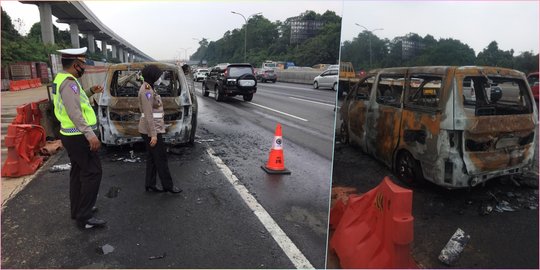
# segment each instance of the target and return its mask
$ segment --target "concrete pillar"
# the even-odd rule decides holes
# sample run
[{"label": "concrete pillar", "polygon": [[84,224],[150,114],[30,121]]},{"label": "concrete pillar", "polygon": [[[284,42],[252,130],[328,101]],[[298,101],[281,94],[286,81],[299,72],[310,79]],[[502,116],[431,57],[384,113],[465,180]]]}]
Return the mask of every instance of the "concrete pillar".
[{"label": "concrete pillar", "polygon": [[124,57],[123,55],[124,59],[124,62],[127,62],[125,63],[129,62],[128,59],[128,53],[125,49],[124,52]]},{"label": "concrete pillar", "polygon": [[115,44],[111,44],[112,54],[112,58],[118,58],[116,47],[116,46]]},{"label": "concrete pillar", "polygon": [[132,52],[130,55],[130,62],[133,63],[134,61],[134,55]]},{"label": "concrete pillar", "polygon": [[118,54],[119,60],[122,64],[124,62],[124,58],[123,55],[124,57],[123,48],[121,47],[118,48]]},{"label": "concrete pillar", "polygon": [[74,49],[75,48],[80,48],[79,33],[78,25],[74,22],[72,22],[71,24],[70,22],[70,27],[71,43]]},{"label": "concrete pillar", "polygon": [[52,18],[52,14],[51,5],[48,3],[39,3],[38,6],[40,17],[41,30],[42,42],[45,44],[53,44],[55,43],[54,36]]},{"label": "concrete pillar", "polygon": [[106,40],[102,40],[101,43],[102,53],[105,59],[108,59],[107,50],[107,42]]},{"label": "concrete pillar", "polygon": [[95,49],[94,42],[95,42],[94,35],[90,33],[88,35],[87,33],[88,44],[89,52],[94,53],[95,53]]}]

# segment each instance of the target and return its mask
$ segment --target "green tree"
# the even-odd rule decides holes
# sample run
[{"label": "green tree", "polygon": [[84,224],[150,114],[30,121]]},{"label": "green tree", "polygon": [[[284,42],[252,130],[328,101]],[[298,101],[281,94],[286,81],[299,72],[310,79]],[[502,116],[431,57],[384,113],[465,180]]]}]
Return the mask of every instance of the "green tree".
[{"label": "green tree", "polygon": [[500,67],[513,68],[513,56],[514,50],[506,51],[500,50],[496,41],[492,41],[483,51],[478,54],[476,61],[476,65],[491,66],[496,66]]},{"label": "green tree", "polygon": [[525,73],[526,74],[528,74],[532,72],[538,71],[539,63],[539,54],[534,55],[532,52],[524,52],[514,58],[514,66],[513,68],[521,71]]},{"label": "green tree", "polygon": [[440,39],[435,46],[428,48],[420,55],[415,59],[411,59],[407,64],[407,66],[437,65],[473,65],[475,61],[475,57],[474,50],[467,45],[455,39],[447,38],[449,39]]}]

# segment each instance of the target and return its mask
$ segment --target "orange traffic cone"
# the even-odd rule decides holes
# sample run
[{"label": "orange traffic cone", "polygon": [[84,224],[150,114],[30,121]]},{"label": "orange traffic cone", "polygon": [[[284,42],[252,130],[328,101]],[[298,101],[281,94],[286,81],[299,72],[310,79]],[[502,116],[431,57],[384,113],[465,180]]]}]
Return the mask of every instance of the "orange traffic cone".
[{"label": "orange traffic cone", "polygon": [[270,151],[269,158],[266,166],[260,166],[263,170],[270,174],[291,174],[291,172],[284,167],[284,160],[282,142],[282,137],[281,126],[278,122],[275,132],[274,140],[272,147]]}]

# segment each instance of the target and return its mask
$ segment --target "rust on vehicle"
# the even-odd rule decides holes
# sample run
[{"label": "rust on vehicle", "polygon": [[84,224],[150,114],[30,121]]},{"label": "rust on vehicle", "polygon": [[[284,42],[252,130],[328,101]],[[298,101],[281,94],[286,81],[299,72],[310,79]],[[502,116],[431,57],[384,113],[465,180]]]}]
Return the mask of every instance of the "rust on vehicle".
[{"label": "rust on vehicle", "polygon": [[193,81],[187,78],[181,68],[174,65],[155,62],[141,62],[137,63],[118,64],[110,66],[107,73],[105,89],[99,100],[98,114],[102,142],[106,144],[119,145],[142,141],[138,128],[138,124],[141,114],[139,110],[138,92],[142,81],[139,73],[146,65],[154,64],[164,71],[162,76],[167,84],[161,87],[154,87],[156,92],[160,95],[163,103],[165,127],[164,142],[172,144],[176,144],[193,142],[196,127],[197,105]]},{"label": "rust on vehicle", "polygon": [[[344,128],[351,142],[360,145],[362,150],[372,155],[392,168],[401,176],[426,179],[440,185],[450,188],[473,186],[498,176],[524,173],[532,168],[538,124],[536,107],[529,87],[523,73],[515,70],[496,67],[483,67],[469,66],[463,67],[438,66],[434,67],[419,67],[382,69],[368,74],[357,83],[345,100],[341,112]],[[366,78],[371,78],[372,84],[368,84]]]}]

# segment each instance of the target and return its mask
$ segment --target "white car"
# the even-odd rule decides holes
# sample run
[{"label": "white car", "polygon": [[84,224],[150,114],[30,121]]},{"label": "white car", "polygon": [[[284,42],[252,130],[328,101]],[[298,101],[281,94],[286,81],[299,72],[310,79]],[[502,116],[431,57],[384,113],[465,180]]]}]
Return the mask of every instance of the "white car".
[{"label": "white car", "polygon": [[207,75],[209,71],[207,70],[209,69],[197,69],[194,73],[193,79],[196,81],[203,80]]},{"label": "white car", "polygon": [[320,87],[326,87],[330,88],[335,91],[337,90],[339,75],[338,77],[339,70],[337,69],[328,69],[316,77],[314,79],[313,84],[313,88],[317,89]]}]

